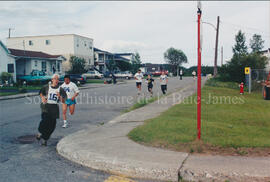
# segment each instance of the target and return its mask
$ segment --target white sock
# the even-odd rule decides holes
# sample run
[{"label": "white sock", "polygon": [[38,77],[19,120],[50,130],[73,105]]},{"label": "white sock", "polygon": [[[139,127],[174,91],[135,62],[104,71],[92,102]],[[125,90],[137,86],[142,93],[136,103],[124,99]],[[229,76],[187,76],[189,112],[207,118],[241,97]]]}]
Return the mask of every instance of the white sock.
[{"label": "white sock", "polygon": [[63,120],[64,123],[67,123],[67,120]]}]

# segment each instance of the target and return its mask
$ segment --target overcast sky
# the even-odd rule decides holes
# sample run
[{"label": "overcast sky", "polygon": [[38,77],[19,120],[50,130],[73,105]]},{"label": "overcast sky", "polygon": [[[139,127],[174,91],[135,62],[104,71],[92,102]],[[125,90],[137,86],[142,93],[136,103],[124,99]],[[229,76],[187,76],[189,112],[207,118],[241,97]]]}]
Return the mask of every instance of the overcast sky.
[{"label": "overcast sky", "polygon": [[[53,2],[0,2],[0,38],[5,44],[8,33],[8,28],[13,28],[11,36],[43,35],[52,34],[64,34],[73,33],[89,37],[94,39],[94,46],[101,49],[113,52],[133,52],[138,51],[141,56],[142,62],[160,63],[164,63],[163,53],[170,47],[181,49],[187,55],[189,63],[183,66],[191,66],[196,65],[197,61],[197,13],[197,1],[172,1],[168,2],[162,1],[134,2],[112,1],[106,2],[102,1],[98,2]],[[260,34],[265,42],[265,49],[270,48],[270,3],[267,1],[254,2],[250,1],[234,1],[224,2],[202,1],[202,17],[203,21],[216,25],[217,16],[220,16],[221,23],[220,24],[219,51],[218,64],[220,65],[221,57],[219,52],[222,45],[224,49],[224,60],[230,59],[232,55],[232,49],[235,35],[240,28],[245,34],[248,43],[253,34]],[[213,65],[215,41],[215,29],[207,24],[203,24],[202,37],[203,35],[202,65]]]}]

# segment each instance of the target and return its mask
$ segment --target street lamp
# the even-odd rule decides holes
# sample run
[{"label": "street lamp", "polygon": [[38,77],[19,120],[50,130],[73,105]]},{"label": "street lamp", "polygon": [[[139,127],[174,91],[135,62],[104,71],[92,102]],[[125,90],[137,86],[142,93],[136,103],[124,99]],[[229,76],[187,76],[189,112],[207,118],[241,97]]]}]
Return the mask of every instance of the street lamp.
[{"label": "street lamp", "polygon": [[217,64],[218,48],[218,43],[219,27],[219,20],[220,22],[219,17],[218,15],[217,20],[217,27],[216,27],[212,24],[208,22],[203,22],[201,23],[207,24],[211,26],[215,29],[216,33],[216,37],[215,50],[214,66],[214,77],[216,77],[217,73]]}]

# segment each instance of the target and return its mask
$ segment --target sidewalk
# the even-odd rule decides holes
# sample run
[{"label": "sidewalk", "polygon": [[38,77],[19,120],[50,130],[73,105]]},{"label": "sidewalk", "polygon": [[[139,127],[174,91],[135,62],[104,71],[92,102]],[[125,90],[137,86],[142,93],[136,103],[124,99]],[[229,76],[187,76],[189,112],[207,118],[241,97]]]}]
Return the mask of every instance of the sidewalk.
[{"label": "sidewalk", "polygon": [[161,99],[144,107],[119,116],[103,126],[90,127],[70,135],[64,138],[58,143],[57,148],[58,153],[64,157],[79,164],[96,169],[138,178],[146,178],[169,181],[175,181],[182,179],[196,181],[223,181],[227,180],[240,181],[267,181],[266,177],[270,179],[270,158],[264,157],[251,158],[245,157],[197,155],[192,155],[187,153],[170,151],[156,148],[148,147],[138,144],[130,140],[126,136],[130,130],[142,124],[144,120],[158,116],[162,112],[166,111],[170,107],[181,102],[186,97],[190,96],[194,91],[194,87],[192,83],[185,88],[175,93]]}]

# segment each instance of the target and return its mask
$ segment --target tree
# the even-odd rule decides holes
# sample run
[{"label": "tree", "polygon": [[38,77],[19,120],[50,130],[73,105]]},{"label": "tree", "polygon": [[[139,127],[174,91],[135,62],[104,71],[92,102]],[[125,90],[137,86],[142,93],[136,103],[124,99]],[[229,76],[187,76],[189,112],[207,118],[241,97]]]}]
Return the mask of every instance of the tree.
[{"label": "tree", "polygon": [[141,61],[140,56],[138,52],[136,52],[134,57],[132,58],[131,63],[131,71],[134,75],[136,73],[141,66]]},{"label": "tree", "polygon": [[236,41],[235,45],[233,48],[233,52],[234,54],[231,60],[220,68],[220,79],[223,81],[229,81],[240,82],[245,81],[245,77],[244,70],[245,67],[250,67],[253,69],[264,69],[267,63],[267,58],[256,52],[251,52],[253,53],[248,54],[247,50],[247,46],[245,44],[245,38],[244,34],[240,30],[235,37],[235,41]]},{"label": "tree", "polygon": [[115,61],[113,60],[106,60],[105,64],[106,64],[107,69],[111,72],[113,72],[116,68],[117,70],[117,66]]},{"label": "tree", "polygon": [[68,72],[71,74],[78,74],[85,73],[86,71],[85,67],[86,61],[82,58],[77,57],[75,56],[71,56],[70,58],[71,68]]},{"label": "tree", "polygon": [[248,53],[247,49],[248,51],[248,49],[246,45],[246,41],[245,34],[241,32],[241,31],[240,29],[235,37],[235,40],[236,42],[233,48],[232,47],[234,55],[232,56],[240,56],[247,55]]},{"label": "tree", "polygon": [[164,58],[167,63],[172,65],[172,69],[174,74],[178,73],[177,72],[177,68],[182,65],[180,64],[186,63],[188,62],[187,58],[185,54],[182,50],[179,49],[179,50],[172,47],[168,49],[167,50],[164,54]]},{"label": "tree", "polygon": [[262,50],[264,46],[263,47],[264,42],[261,37],[261,35],[255,34],[254,34],[252,38],[251,40],[250,38],[250,48],[252,49],[252,53],[258,52]]},{"label": "tree", "polygon": [[116,61],[116,66],[122,71],[127,71],[131,69],[131,64],[129,62],[123,61],[118,61],[117,63]]}]

